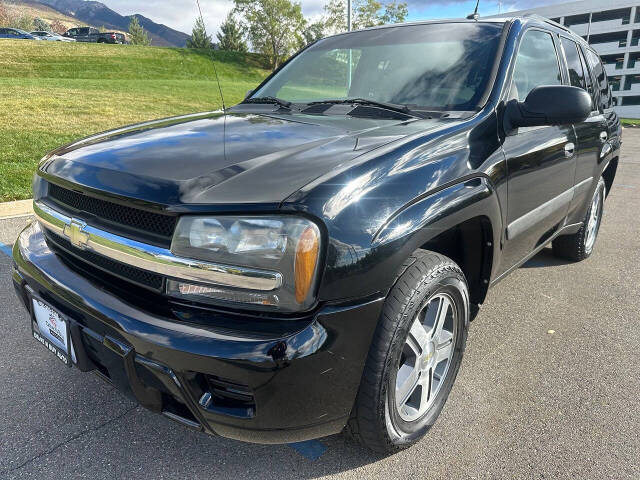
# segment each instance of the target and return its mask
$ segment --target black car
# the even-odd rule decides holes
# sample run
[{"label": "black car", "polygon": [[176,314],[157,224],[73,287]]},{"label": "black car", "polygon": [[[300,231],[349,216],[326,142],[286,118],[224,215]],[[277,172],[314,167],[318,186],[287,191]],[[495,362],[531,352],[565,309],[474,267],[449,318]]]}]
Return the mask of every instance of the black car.
[{"label": "black car", "polygon": [[101,32],[97,29],[92,27],[78,27],[67,30],[63,36],[70,39],[73,39],[78,42],[91,43],[126,44],[126,38],[124,34],[116,32]]},{"label": "black car", "polygon": [[300,441],[348,430],[370,448],[388,453],[415,443],[433,425],[448,397],[461,363],[469,325],[491,287],[550,243],[557,255],[577,262],[592,255],[607,195],[611,191],[620,152],[621,132],[602,62],[585,41],[560,25],[535,17],[496,20],[431,22],[380,27],[328,37],[307,47],[269,77],[241,103],[227,110],[172,118],[114,130],[60,148],[43,158],[34,181],[35,221],[22,232],[13,250],[15,288],[31,315],[32,334],[67,365],[98,373],[147,408],[198,430],[240,440],[267,443]]}]

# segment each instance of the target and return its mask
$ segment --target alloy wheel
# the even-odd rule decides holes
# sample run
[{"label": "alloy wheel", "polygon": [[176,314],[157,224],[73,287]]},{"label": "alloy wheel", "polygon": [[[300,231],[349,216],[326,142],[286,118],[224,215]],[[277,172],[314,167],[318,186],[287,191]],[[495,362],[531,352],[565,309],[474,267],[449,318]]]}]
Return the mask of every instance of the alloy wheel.
[{"label": "alloy wheel", "polygon": [[395,403],[398,414],[403,420],[409,422],[417,420],[425,414],[433,403],[445,381],[454,354],[457,329],[457,310],[453,300],[447,293],[438,293],[427,300],[412,323],[400,357],[396,378],[395,395]]},{"label": "alloy wheel", "polygon": [[590,210],[590,214],[587,222],[587,226],[585,236],[585,252],[591,252],[595,243],[600,224],[603,202],[603,188],[598,188],[594,196]]}]

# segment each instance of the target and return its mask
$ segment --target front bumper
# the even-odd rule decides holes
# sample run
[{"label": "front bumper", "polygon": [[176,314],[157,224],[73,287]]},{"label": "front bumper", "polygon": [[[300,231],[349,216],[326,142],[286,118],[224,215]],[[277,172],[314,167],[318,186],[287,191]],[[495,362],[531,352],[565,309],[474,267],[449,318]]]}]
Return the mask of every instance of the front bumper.
[{"label": "front bumper", "polygon": [[[67,316],[77,360],[76,365],[81,371],[95,371],[147,408],[196,429],[230,438],[259,443],[281,443],[311,439],[339,432],[347,421],[358,389],[365,361],[383,303],[381,298],[341,305],[324,306],[309,317],[290,321],[290,331],[283,335],[271,330],[269,320],[230,313],[213,312],[219,325],[221,316],[228,316],[225,329],[187,322],[188,315],[163,316],[121,298],[75,270],[49,249],[39,225],[36,221],[22,232],[13,249],[15,265],[13,279],[17,294],[30,311],[29,294],[35,294]],[[257,327],[254,332],[245,328],[253,322]],[[233,324],[243,324],[244,330],[234,330]]]}]

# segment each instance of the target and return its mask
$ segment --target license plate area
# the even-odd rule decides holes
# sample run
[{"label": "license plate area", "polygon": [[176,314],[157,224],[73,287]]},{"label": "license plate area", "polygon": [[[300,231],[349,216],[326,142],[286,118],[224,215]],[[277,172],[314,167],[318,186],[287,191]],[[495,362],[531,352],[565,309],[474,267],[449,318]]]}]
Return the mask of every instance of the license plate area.
[{"label": "license plate area", "polygon": [[32,316],[32,333],[34,338],[46,348],[64,364],[70,368],[72,365],[72,357],[75,356],[70,334],[70,324],[67,318],[46,302],[36,296],[31,296]]}]

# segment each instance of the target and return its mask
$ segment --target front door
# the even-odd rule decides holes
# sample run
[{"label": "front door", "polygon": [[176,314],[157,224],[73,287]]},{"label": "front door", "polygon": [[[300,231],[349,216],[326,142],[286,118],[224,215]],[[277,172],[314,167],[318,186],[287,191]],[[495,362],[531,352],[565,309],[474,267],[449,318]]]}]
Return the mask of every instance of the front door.
[{"label": "front door", "polygon": [[[507,225],[501,271],[505,271],[521,261],[538,246],[543,243],[561,226],[567,215],[572,198],[576,163],[575,153],[577,140],[573,126],[550,126],[521,128],[506,136],[503,147],[507,162],[508,184]],[[555,42],[549,32],[533,28],[526,31],[521,40],[512,77],[512,98],[524,101],[531,90],[538,86],[563,84]]]}]

